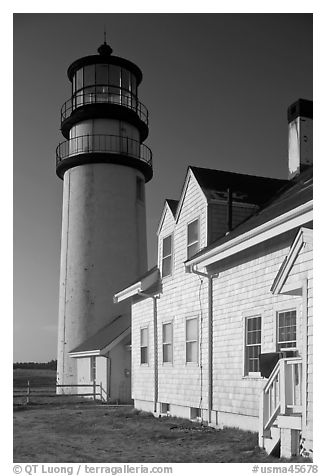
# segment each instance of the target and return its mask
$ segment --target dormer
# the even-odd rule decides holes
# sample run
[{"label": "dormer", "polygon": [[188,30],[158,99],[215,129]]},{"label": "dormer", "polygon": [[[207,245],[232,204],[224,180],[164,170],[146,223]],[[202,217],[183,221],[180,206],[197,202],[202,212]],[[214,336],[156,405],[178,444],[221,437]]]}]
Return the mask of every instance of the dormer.
[{"label": "dormer", "polygon": [[158,238],[158,265],[163,279],[173,276],[175,270],[183,269],[183,263],[201,250],[229,232],[255,213],[277,193],[288,181],[253,176],[190,166],[187,172],[179,201],[166,199],[157,232]]},{"label": "dormer", "polygon": [[160,270],[161,277],[164,278],[172,275],[173,268],[174,244],[175,216],[178,204],[178,201],[170,199],[166,199],[164,203],[163,211],[157,232],[158,240],[158,266]]}]

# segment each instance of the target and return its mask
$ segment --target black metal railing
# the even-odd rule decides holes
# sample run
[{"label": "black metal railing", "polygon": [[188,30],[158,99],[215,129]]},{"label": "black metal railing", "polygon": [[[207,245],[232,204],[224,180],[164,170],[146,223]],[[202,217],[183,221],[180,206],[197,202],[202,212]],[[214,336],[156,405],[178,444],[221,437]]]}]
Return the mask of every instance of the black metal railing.
[{"label": "black metal railing", "polygon": [[136,140],[126,137],[114,135],[96,134],[92,135],[82,135],[63,142],[59,144],[56,150],[56,163],[57,165],[66,158],[85,153],[104,153],[125,155],[142,161],[152,167],[152,153],[150,149]]},{"label": "black metal railing", "polygon": [[123,106],[136,112],[139,118],[148,126],[148,111],[145,105],[140,102],[137,97],[126,91],[121,88],[111,88],[108,86],[105,91],[94,91],[94,87],[92,86],[87,88],[85,88],[78,92],[71,98],[64,103],[61,109],[61,123],[71,115],[73,111],[82,106],[92,104],[114,104]]}]

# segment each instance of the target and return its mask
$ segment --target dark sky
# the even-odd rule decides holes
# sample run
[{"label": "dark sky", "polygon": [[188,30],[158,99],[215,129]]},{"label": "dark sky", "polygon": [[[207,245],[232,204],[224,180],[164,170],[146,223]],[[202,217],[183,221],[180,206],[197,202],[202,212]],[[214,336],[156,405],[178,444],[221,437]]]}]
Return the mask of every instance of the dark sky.
[{"label": "dark sky", "polygon": [[107,32],[107,40],[116,55],[129,59],[142,69],[144,77],[139,90],[139,99],[147,106],[150,116],[150,133],[146,143],[153,151],[154,178],[146,187],[149,267],[156,261],[156,231],[165,198],[178,199],[188,165],[280,178],[287,178],[287,107],[298,98],[312,99],[312,15],[308,14],[14,14],[14,337],[14,361],[45,361],[56,357],[56,344],[61,227],[62,182],[55,175],[55,148],[63,139],[60,132],[60,106],[69,98],[70,86],[66,73],[69,64],[79,57],[94,54],[103,40],[104,25]]}]

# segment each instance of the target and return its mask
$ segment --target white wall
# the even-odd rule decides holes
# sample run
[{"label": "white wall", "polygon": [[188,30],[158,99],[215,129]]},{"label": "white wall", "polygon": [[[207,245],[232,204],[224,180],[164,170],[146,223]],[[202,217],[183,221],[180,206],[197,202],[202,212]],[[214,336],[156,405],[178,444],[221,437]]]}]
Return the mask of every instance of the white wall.
[{"label": "white wall", "polygon": [[[295,308],[297,312],[297,346],[301,356],[303,351],[302,308],[302,297],[287,295],[274,295],[269,291],[296,234],[295,230],[221,263],[210,271],[218,273],[218,277],[213,280],[213,413],[216,424],[238,426],[245,429],[258,430],[259,394],[266,380],[258,375],[245,375],[245,318],[259,314],[262,318],[262,336],[261,349],[263,353],[276,351],[277,341],[276,321],[278,311]],[[163,238],[174,231],[173,262],[173,274],[162,279],[162,292],[157,302],[158,318],[158,402],[169,403],[174,411],[183,406],[180,416],[184,415],[185,407],[208,408],[208,280],[193,274],[185,274],[184,264],[186,258],[187,223],[200,216],[200,234],[201,248],[205,247],[207,236],[207,203],[195,180],[191,178],[187,190],[177,224],[171,213],[166,213],[158,239],[158,261],[161,266]],[[137,401],[153,401],[154,361],[151,355],[153,351],[153,308],[151,298],[134,302],[132,309],[133,375],[133,398]],[[185,352],[185,320],[190,317],[199,317],[199,358],[197,363],[186,363]],[[173,321],[173,363],[162,363],[162,323]],[[150,360],[147,367],[140,365],[139,328],[149,322],[150,334]]]},{"label": "white wall", "polygon": [[147,267],[145,203],[140,203],[136,198],[136,176],[143,178],[141,173],[132,168],[113,164],[88,164],[70,169],[65,173],[64,180],[60,284],[58,357],[58,383],[74,383],[76,379],[76,362],[66,354],[72,350],[107,324],[117,315],[130,312],[130,303],[113,304],[113,295],[145,272]]}]

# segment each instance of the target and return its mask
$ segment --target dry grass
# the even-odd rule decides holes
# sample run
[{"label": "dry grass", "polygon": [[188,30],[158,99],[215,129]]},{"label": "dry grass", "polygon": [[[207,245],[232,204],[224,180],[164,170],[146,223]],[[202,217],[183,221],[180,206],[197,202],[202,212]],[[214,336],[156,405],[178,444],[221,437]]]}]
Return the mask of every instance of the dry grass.
[{"label": "dry grass", "polygon": [[[73,397],[38,398],[34,397],[30,406],[14,404],[14,462],[62,463],[80,463],[84,462],[95,463],[176,463],[205,462],[209,463],[246,462],[279,462],[280,460],[266,455],[257,445],[257,434],[233,429],[216,430],[185,420],[173,418],[156,419],[150,414],[135,411],[130,407],[111,407],[78,400]],[[55,385],[55,372],[47,370],[24,370],[16,369],[14,373],[14,387],[25,386],[28,378],[33,386]]]},{"label": "dry grass", "polygon": [[138,412],[129,407],[120,408],[87,403],[64,406],[49,404],[18,408],[14,412],[14,462],[65,463],[76,462],[103,463],[126,463],[201,462],[260,462],[281,461],[265,454],[257,446],[257,434],[233,429],[217,430],[184,420],[173,418],[156,419],[152,415]]}]

